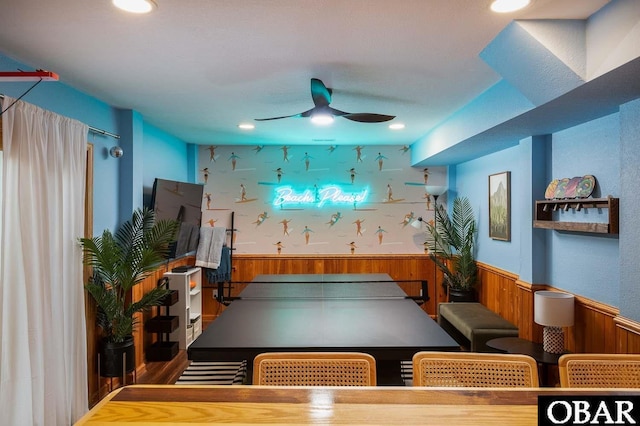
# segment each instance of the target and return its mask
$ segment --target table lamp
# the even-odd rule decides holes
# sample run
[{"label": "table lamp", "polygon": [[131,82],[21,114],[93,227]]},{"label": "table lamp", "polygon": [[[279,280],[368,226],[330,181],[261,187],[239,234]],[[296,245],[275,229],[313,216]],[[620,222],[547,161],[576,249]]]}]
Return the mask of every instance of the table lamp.
[{"label": "table lamp", "polygon": [[572,294],[552,291],[538,291],[534,293],[534,322],[544,326],[543,333],[543,351],[555,354],[559,354],[564,352],[564,333],[562,328],[574,325],[574,297]]}]

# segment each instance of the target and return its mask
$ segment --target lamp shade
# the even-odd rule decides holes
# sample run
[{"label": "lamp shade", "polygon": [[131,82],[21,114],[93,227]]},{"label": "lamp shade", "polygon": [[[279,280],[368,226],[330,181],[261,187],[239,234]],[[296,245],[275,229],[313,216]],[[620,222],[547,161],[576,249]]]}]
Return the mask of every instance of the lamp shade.
[{"label": "lamp shade", "polygon": [[444,194],[448,189],[446,186],[440,186],[426,185],[425,188],[426,192],[431,195],[434,196],[438,197]]},{"label": "lamp shade", "polygon": [[545,326],[560,327],[572,326],[574,323],[574,296],[568,293],[549,291],[538,291],[534,293],[534,321],[538,324]]}]

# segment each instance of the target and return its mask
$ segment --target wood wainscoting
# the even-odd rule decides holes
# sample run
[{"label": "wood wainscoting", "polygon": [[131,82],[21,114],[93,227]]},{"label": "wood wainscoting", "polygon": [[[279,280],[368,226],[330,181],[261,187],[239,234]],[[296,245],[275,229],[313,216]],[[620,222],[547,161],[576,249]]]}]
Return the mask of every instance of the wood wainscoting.
[{"label": "wood wainscoting", "polygon": [[[566,336],[565,347],[572,352],[601,353],[640,353],[640,323],[621,317],[617,308],[575,294],[575,325],[565,330]],[[545,285],[534,285],[520,281],[517,275],[496,268],[489,265],[479,263],[479,298],[480,302],[516,325],[520,331],[520,337],[542,343],[542,327],[533,322],[534,292],[540,290],[562,290]]]}]

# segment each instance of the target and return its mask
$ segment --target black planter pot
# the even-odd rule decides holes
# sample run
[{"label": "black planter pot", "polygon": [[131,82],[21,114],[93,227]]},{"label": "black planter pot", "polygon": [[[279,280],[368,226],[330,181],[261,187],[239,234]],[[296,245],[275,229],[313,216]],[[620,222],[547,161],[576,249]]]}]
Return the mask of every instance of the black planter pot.
[{"label": "black planter pot", "polygon": [[477,298],[475,290],[467,290],[453,289],[449,288],[449,302],[476,302]]},{"label": "black planter pot", "polygon": [[99,362],[100,374],[103,377],[122,377],[124,374],[132,372],[135,368],[135,349],[133,337],[129,337],[123,342],[117,343],[102,341],[100,347],[100,364]]}]

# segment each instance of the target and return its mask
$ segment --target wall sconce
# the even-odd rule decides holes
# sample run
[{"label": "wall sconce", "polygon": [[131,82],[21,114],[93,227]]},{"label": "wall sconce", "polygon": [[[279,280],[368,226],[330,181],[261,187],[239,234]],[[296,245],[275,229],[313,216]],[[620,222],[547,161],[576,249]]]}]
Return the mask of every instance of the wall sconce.
[{"label": "wall sconce", "polygon": [[421,229],[424,221],[422,217],[418,217],[418,218],[411,222],[411,226],[417,229]]},{"label": "wall sconce", "polygon": [[562,328],[574,325],[574,297],[572,294],[552,291],[538,291],[534,293],[534,322],[544,326],[543,335],[543,348],[545,352],[557,354],[563,353],[565,349],[564,344],[564,333]]},{"label": "wall sconce", "polygon": [[118,158],[122,157],[124,153],[122,148],[119,146],[114,146],[109,150],[109,154],[114,158]]}]

